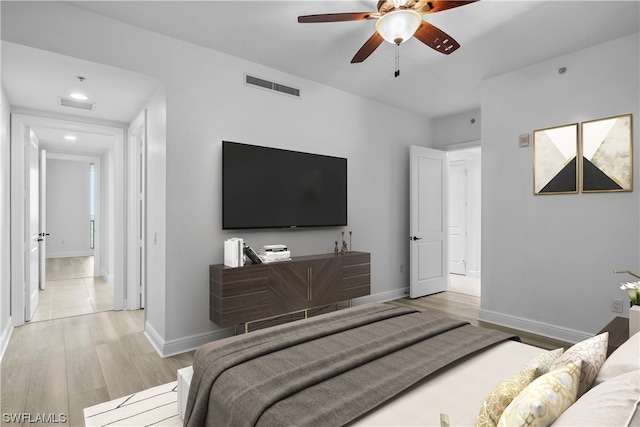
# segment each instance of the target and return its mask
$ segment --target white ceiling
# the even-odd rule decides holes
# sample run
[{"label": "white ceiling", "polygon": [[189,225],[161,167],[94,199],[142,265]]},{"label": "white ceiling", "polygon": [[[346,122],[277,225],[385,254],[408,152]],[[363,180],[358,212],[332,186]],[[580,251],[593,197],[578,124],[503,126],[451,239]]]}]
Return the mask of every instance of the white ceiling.
[{"label": "white ceiling", "polygon": [[[462,47],[449,56],[441,55],[413,38],[400,46],[400,77],[394,78],[395,47],[384,42],[363,64],[351,64],[350,60],[360,47],[374,32],[374,21],[298,24],[296,16],[309,14],[375,11],[377,1],[208,1],[84,1],[67,3],[82,9],[189,42],[220,51],[431,118],[435,118],[480,108],[480,84],[482,80],[636,32],[640,31],[640,0],[622,1],[513,1],[487,0],[429,15],[423,18],[458,40]],[[161,81],[154,77],[10,43],[2,42],[2,84],[12,106],[75,115],[84,119],[97,119],[128,123]],[[89,112],[58,106],[59,98],[81,87],[98,106]],[[39,137],[46,144],[59,144],[57,132],[45,133]],[[101,144],[98,137],[89,154]],[[79,75],[87,77],[82,84],[75,77]],[[69,146],[51,145],[59,150]],[[9,15],[3,10],[2,19]]]},{"label": "white ceiling", "polygon": [[360,47],[375,31],[375,21],[299,24],[296,17],[300,15],[341,12],[363,12],[376,10],[376,1],[235,1],[146,1],[134,2],[91,1],[69,2],[75,6],[134,25],[239,57],[429,117],[439,117],[480,107],[480,82],[484,79],[639,31],[640,27],[640,1],[510,1],[482,0],[472,4],[424,16],[425,19],[451,36],[461,44],[461,48],[449,56],[438,53],[415,39],[403,43],[400,49],[401,75],[395,79],[395,46],[384,42],[363,64],[351,64],[350,60]]},{"label": "white ceiling", "polygon": [[[133,120],[160,81],[160,79],[137,73],[7,42],[2,42],[2,79],[3,87],[12,106],[19,108],[73,116],[83,120],[97,119],[126,124]],[[63,138],[71,133],[61,129],[40,127],[34,130],[40,142],[40,147],[51,152],[98,156],[113,145],[113,137],[87,132],[74,132],[78,140],[71,142]],[[94,110],[90,111],[61,106],[59,98],[68,98],[71,93],[76,91],[83,92],[96,104]],[[76,76],[83,76],[87,79],[80,83]]]},{"label": "white ceiling", "polygon": [[[37,126],[32,129],[37,136],[39,141],[39,147],[50,153],[68,154],[99,157],[109,149],[115,146],[115,142],[113,136],[75,130],[71,131],[58,128]],[[72,141],[64,138],[71,135],[77,139]]]}]

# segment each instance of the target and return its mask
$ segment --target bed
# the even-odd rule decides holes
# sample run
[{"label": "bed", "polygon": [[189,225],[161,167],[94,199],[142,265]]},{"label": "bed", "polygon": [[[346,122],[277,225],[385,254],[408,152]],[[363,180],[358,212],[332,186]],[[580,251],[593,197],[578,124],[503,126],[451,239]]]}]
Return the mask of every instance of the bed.
[{"label": "bed", "polygon": [[[640,419],[637,409],[640,398],[640,366],[637,335],[611,355],[611,367],[606,366],[606,333],[589,343],[587,354],[594,353],[592,347],[604,347],[604,356],[596,355],[596,360],[568,360],[583,357],[579,351],[547,351],[519,342],[518,337],[439,316],[389,304],[373,303],[213,342],[199,348],[194,356],[193,373],[179,378],[179,401],[185,426],[304,425],[351,425],[355,426],[412,425],[496,425],[500,420],[500,413],[482,420],[479,414],[494,411],[494,402],[486,402],[507,379],[527,375],[526,384],[506,402],[500,397],[501,412],[518,403],[511,411],[517,416],[523,393],[535,383],[557,371],[566,370],[556,375],[560,381],[575,382],[574,401],[585,377],[593,388],[581,390],[581,398],[561,409],[562,415],[553,416],[557,425],[639,425]],[[571,417],[571,404],[577,407],[576,416],[586,416],[581,400],[598,409],[605,424],[576,424]],[[613,409],[602,408],[603,397],[595,390],[611,397]],[[589,423],[598,418],[590,414]]]}]

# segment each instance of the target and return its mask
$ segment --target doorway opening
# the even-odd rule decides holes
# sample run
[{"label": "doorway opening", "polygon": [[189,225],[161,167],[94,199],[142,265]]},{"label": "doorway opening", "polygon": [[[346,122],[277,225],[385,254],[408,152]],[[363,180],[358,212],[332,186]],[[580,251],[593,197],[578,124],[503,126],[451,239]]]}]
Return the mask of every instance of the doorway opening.
[{"label": "doorway opening", "polygon": [[[27,180],[25,170],[25,133],[32,128],[38,133],[43,150],[49,155],[68,156],[89,159],[83,172],[88,187],[90,169],[89,165],[93,160],[95,164],[94,224],[93,250],[59,249],[60,254],[66,257],[85,256],[94,256],[93,276],[100,276],[113,285],[113,310],[123,310],[125,299],[124,259],[126,234],[125,222],[124,165],[124,129],[116,127],[83,123],[68,120],[18,114],[13,113],[12,118],[11,144],[12,150],[11,201],[11,228],[17,232],[12,233],[11,246],[12,262],[11,301],[13,326],[20,326],[32,319],[39,304],[38,281],[31,278],[47,278],[46,273],[25,274],[24,261],[18,254],[23,254],[28,240],[26,236],[32,227],[27,231],[23,218],[33,216],[36,222],[45,226],[40,232],[37,241],[44,249],[39,253],[49,253],[45,248],[55,243],[56,233],[46,229],[50,222],[39,219],[47,216],[24,204],[18,195],[27,194],[36,198],[40,191],[30,191],[29,184],[36,179]],[[75,150],[72,155],[67,144],[63,149],[57,142],[46,143],[50,139],[47,135],[64,135],[72,133],[95,138],[82,150]],[[81,238],[86,249],[90,244],[90,203],[87,195],[86,209],[78,221],[86,235]],[[48,206],[62,204],[61,200],[50,196]],[[105,190],[97,194],[101,183],[105,183]],[[40,268],[46,270],[46,263],[43,256]],[[40,281],[40,288],[46,289],[46,281]],[[65,244],[71,241],[70,237],[61,239]],[[63,194],[75,192],[68,189]],[[44,174],[34,173],[35,178]],[[105,167],[99,167],[102,160]]]},{"label": "doorway opening", "polygon": [[45,203],[45,227],[48,232],[45,259],[45,285],[40,289],[39,304],[31,321],[50,320],[105,311],[114,310],[114,286],[100,275],[99,251],[96,252],[96,223],[99,227],[100,215],[96,213],[96,206],[100,206],[100,192],[98,175],[100,170],[100,159],[86,156],[64,155],[53,153],[47,153],[48,157],[43,179],[48,183],[40,188],[47,193],[41,199],[55,201],[54,203]]},{"label": "doorway opening", "polygon": [[448,290],[454,292],[480,297],[481,283],[481,150],[480,146],[456,150],[448,152],[449,196],[449,273]]}]

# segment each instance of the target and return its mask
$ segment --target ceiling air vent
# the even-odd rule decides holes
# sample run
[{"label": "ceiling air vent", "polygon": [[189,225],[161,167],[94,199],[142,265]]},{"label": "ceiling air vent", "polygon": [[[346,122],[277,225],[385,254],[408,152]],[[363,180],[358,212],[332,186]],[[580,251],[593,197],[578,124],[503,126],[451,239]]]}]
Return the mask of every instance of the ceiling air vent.
[{"label": "ceiling air vent", "polygon": [[91,102],[87,102],[70,99],[62,98],[60,98],[60,105],[62,106],[82,109],[86,110],[90,110],[90,111],[95,109],[96,104]]},{"label": "ceiling air vent", "polygon": [[245,84],[265,89],[271,90],[285,94],[291,96],[300,97],[300,90],[296,88],[269,81],[264,79],[247,74],[245,74]]}]

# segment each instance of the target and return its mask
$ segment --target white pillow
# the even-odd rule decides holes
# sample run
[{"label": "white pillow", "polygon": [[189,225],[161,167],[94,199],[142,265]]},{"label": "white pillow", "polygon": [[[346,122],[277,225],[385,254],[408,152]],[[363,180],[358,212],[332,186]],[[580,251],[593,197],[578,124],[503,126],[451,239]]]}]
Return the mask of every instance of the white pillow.
[{"label": "white pillow", "polygon": [[640,425],[640,409],[637,405],[640,401],[640,369],[620,375],[592,388],[579,399],[559,417],[553,425],[555,427],[596,426],[602,427],[609,426],[616,427]]},{"label": "white pillow", "polygon": [[509,404],[500,418],[498,425],[503,427],[522,426],[532,427],[541,426],[548,426],[552,423],[575,401],[579,386],[582,361],[578,360],[574,362],[570,362],[564,367],[552,371],[536,379],[528,386]]},{"label": "white pillow", "polygon": [[552,369],[556,369],[560,367],[565,366],[568,362],[582,360],[580,385],[578,391],[577,398],[584,394],[592,385],[598,373],[600,368],[606,359],[609,332],[605,332],[598,335],[580,342],[571,347],[558,359],[552,365]]},{"label": "white pillow", "polygon": [[596,377],[593,385],[596,386],[610,379],[622,374],[633,371],[640,370],[640,332],[632,336],[612,353],[605,361],[601,367]]}]

